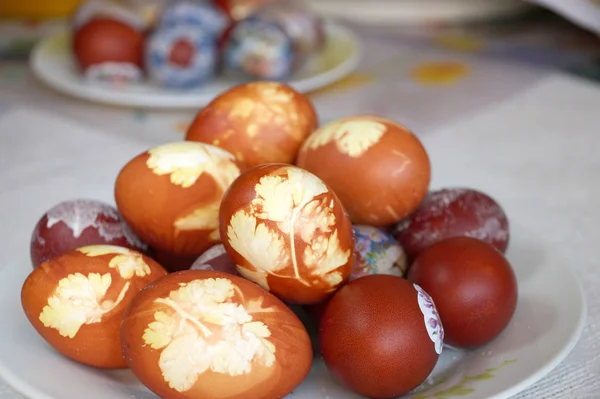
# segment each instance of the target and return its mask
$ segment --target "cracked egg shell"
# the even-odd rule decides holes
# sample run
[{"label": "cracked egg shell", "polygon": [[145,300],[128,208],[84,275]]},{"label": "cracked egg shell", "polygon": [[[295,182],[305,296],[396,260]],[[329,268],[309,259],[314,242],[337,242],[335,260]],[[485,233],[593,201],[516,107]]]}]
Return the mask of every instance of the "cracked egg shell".
[{"label": "cracked egg shell", "polygon": [[236,265],[240,275],[258,284],[288,302],[298,304],[312,304],[321,301],[347,281],[352,268],[354,243],[352,225],[335,193],[319,178],[300,168],[285,164],[266,164],[249,169],[232,184],[223,198],[220,211],[220,230],[224,246]]},{"label": "cracked egg shell", "polygon": [[23,284],[21,294],[21,303],[29,322],[48,343],[59,352],[75,361],[95,367],[110,369],[127,367],[120,347],[120,328],[122,317],[128,305],[138,291],[158,278],[166,275],[166,271],[157,263],[140,253],[123,247],[104,245],[97,245],[84,247],[63,254],[44,263],[32,271]]},{"label": "cracked egg shell", "polygon": [[268,82],[252,82],[234,87],[221,94],[199,112],[187,131],[186,140],[202,142],[218,146],[229,151],[249,166],[275,162],[292,163],[303,141],[317,127],[318,119],[316,112],[310,100],[305,96],[284,83]]},{"label": "cracked egg shell", "polygon": [[135,297],[123,319],[121,340],[125,357],[132,371],[142,383],[163,399],[201,398],[206,399],[264,399],[281,398],[288,394],[304,380],[310,370],[313,354],[310,339],[300,320],[285,304],[258,286],[242,278],[223,273],[200,270],[189,270],[170,274],[147,287]]},{"label": "cracked egg shell", "polygon": [[319,335],[321,352],[325,363],[333,377],[360,395],[372,398],[392,398],[405,394],[420,385],[431,373],[442,351],[444,331],[431,297],[420,287],[400,277],[388,275],[370,275],[350,282],[335,293],[327,305],[321,319]]},{"label": "cracked egg shell", "polygon": [[410,258],[414,260],[422,250],[442,240],[453,237],[462,236],[477,238],[490,244],[503,253],[507,250],[509,239],[509,225],[508,218],[499,204],[489,196],[476,190],[464,188],[446,188],[438,190],[431,191],[416,211],[397,225],[395,236],[402,244]]},{"label": "cracked egg shell", "polygon": [[148,249],[147,245],[141,241],[122,219],[117,210],[112,206],[99,201],[84,199],[78,199],[59,203],[47,211],[40,219],[35,227],[31,239],[30,252],[33,268],[48,260],[64,253],[84,246],[105,244],[126,247],[142,252],[147,253]]},{"label": "cracked egg shell", "polygon": [[380,227],[396,223],[415,210],[426,195],[430,181],[431,169],[428,154],[418,138],[407,128],[391,120],[377,116],[359,115],[336,120],[320,128],[307,138],[299,152],[296,164],[320,177],[334,190],[341,200],[354,223]]},{"label": "cracked egg shell", "polygon": [[447,344],[460,348],[475,348],[491,342],[504,330],[511,320],[516,309],[518,294],[517,282],[513,269],[503,254],[489,244],[471,237],[454,237],[439,242],[422,251],[411,267],[408,276],[409,280],[421,286],[432,296],[438,307],[440,317],[445,328]]},{"label": "cracked egg shell", "polygon": [[115,190],[116,204],[122,216],[136,233],[153,248],[178,257],[197,257],[207,249],[220,241],[218,226],[218,213],[222,195],[244,167],[233,155],[217,147],[201,143],[189,142],[176,142],[166,144],[150,149],[131,160],[121,171],[116,179]]}]

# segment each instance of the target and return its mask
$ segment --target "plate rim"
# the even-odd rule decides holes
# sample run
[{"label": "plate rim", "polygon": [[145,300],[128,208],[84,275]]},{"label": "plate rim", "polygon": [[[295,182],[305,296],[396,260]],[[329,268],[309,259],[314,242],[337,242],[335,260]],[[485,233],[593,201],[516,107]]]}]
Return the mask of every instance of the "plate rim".
[{"label": "plate rim", "polygon": [[[131,93],[127,92],[122,96],[117,94],[108,88],[94,87],[92,91],[79,84],[65,83],[64,79],[58,79],[51,74],[44,65],[46,59],[45,54],[46,49],[61,38],[70,34],[67,30],[62,30],[41,40],[34,47],[29,58],[29,66],[34,76],[46,86],[57,92],[71,97],[85,100],[94,103],[114,106],[172,110],[177,109],[196,109],[207,103],[220,93],[216,92],[206,93],[175,92],[148,96],[140,95],[131,98]],[[364,54],[364,47],[358,35],[349,28],[330,19],[324,18],[324,27],[328,37],[341,39],[352,44],[353,51],[349,54],[337,65],[323,72],[304,78],[284,81],[299,92],[306,93],[319,89],[345,78],[357,68]],[[244,83],[240,81],[235,84]]]}]

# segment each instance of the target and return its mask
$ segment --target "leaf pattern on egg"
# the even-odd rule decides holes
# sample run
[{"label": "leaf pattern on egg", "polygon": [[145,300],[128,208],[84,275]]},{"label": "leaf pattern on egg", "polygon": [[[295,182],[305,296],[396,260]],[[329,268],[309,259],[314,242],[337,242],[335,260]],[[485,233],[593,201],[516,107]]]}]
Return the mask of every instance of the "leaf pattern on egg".
[{"label": "leaf pattern on egg", "polygon": [[334,141],[338,151],[351,157],[360,157],[369,149],[379,142],[387,130],[386,124],[373,119],[343,119],[338,121],[332,122],[322,127],[307,139],[305,146],[313,150],[328,144]]},{"label": "leaf pattern on egg", "polygon": [[123,247],[107,245],[95,245],[79,248],[77,251],[87,256],[92,257],[107,255],[116,255],[109,261],[109,267],[118,270],[120,275],[123,279],[129,280],[135,276],[144,277],[151,274],[151,270],[149,266],[144,260],[141,254]]},{"label": "leaf pattern on egg", "polygon": [[[216,373],[238,376],[250,373],[254,362],[268,368],[275,364],[276,347],[269,339],[271,332],[268,326],[261,322],[253,320],[252,311],[262,312],[262,299],[252,301],[252,308],[246,309],[242,304],[238,304],[233,301],[236,294],[240,295],[243,303],[242,291],[227,278],[210,278],[181,284],[179,289],[171,291],[167,297],[155,299],[154,303],[161,306],[161,310],[154,313],[154,321],[150,322],[143,335],[143,341],[153,349],[162,349],[158,364],[164,379],[171,388],[179,392],[185,392],[191,389],[203,373],[209,370]],[[273,309],[263,309],[267,312]]]}]

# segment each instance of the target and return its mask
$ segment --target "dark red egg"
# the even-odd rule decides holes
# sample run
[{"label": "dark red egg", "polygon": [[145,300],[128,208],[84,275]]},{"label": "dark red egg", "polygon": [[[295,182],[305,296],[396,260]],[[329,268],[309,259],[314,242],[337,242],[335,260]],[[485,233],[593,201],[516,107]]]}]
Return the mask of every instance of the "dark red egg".
[{"label": "dark red egg", "polygon": [[487,243],[470,237],[456,237],[441,241],[424,250],[415,261],[408,274],[408,279],[421,287],[430,294],[435,302],[445,329],[446,343],[459,348],[475,348],[490,342],[500,334],[510,322],[516,309],[518,294],[517,281],[511,265],[502,253]]},{"label": "dark red egg", "polygon": [[197,258],[196,255],[179,255],[170,253],[157,248],[153,248],[153,252],[154,254],[153,258],[160,264],[169,272],[174,272],[184,270],[188,270]]},{"label": "dark red egg", "polygon": [[442,350],[444,332],[432,300],[420,287],[400,277],[388,275],[370,275],[352,281],[340,289],[330,300],[321,319],[320,330],[320,346],[324,361],[335,378],[358,394],[371,398],[393,398],[404,394],[420,385],[431,373]]},{"label": "dark red egg", "polygon": [[205,270],[222,272],[235,275],[239,275],[239,274],[236,268],[236,264],[227,252],[223,244],[217,244],[210,248],[197,258],[190,268],[192,270]]},{"label": "dark red egg", "polygon": [[499,204],[489,196],[479,191],[465,188],[446,188],[430,192],[423,202],[414,213],[398,224],[396,231],[396,237],[408,255],[410,259],[415,259],[422,250],[435,243],[447,238],[462,236],[473,237],[489,243],[503,253],[507,250],[509,239],[509,224],[507,216]]},{"label": "dark red egg", "polygon": [[99,201],[83,199],[60,202],[44,214],[35,226],[31,239],[30,250],[32,264],[35,268],[42,263],[66,252],[88,245],[114,245],[129,248],[142,252],[146,252],[148,248],[131,230],[122,219],[116,208]]}]

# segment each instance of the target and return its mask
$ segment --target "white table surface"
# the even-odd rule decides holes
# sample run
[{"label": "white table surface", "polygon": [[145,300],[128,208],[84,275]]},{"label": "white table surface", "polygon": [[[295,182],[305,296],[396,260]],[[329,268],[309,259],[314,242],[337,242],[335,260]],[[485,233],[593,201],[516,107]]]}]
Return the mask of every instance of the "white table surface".
[{"label": "white table surface", "polygon": [[[564,266],[575,270],[587,291],[589,310],[588,322],[579,344],[568,358],[546,378],[521,394],[517,398],[600,398],[600,352],[597,341],[600,318],[600,273],[596,248],[600,239],[598,200],[600,196],[600,159],[597,154],[600,144],[600,89],[586,82],[539,70],[481,62],[473,66],[469,80],[461,88],[429,93],[428,97],[409,82],[401,80],[362,87],[359,91],[336,91],[314,98],[324,121],[357,112],[377,112],[400,120],[414,127],[423,140],[432,158],[434,174],[432,186],[467,185],[489,192],[503,205],[511,219],[518,220],[555,247],[560,257],[571,260]],[[116,109],[78,102],[43,89],[24,71],[21,81],[0,81],[0,123],[20,112],[19,122],[28,126],[0,129],[0,207],[7,206],[11,184],[26,187],[30,195],[12,203],[23,216],[22,224],[3,227],[3,247],[11,250],[0,255],[0,261],[27,250],[29,235],[39,213],[59,200],[73,197],[73,189],[38,192],[34,180],[42,180],[45,174],[60,174],[68,182],[69,169],[75,166],[77,145],[93,145],[94,135],[89,133],[91,127],[99,133],[141,142],[148,146],[181,138],[180,125],[193,116],[193,111],[166,113]],[[81,130],[81,136],[74,142],[61,142],[60,132],[45,128],[47,119],[60,118]],[[112,190],[108,182],[79,187],[79,195],[93,195],[100,199],[111,200]],[[385,57],[368,57],[365,69],[378,63],[381,73],[394,73],[412,66],[395,63],[392,72],[385,70]],[[23,397],[0,381],[0,398],[15,399]],[[485,177],[475,177],[468,172],[473,167],[503,170]],[[39,127],[39,143],[30,134],[19,135],[21,128],[32,132],[31,126]],[[115,157],[115,173],[125,154],[103,154]],[[443,97],[438,105],[426,100],[432,97]],[[423,59],[434,57],[425,53]]]}]

